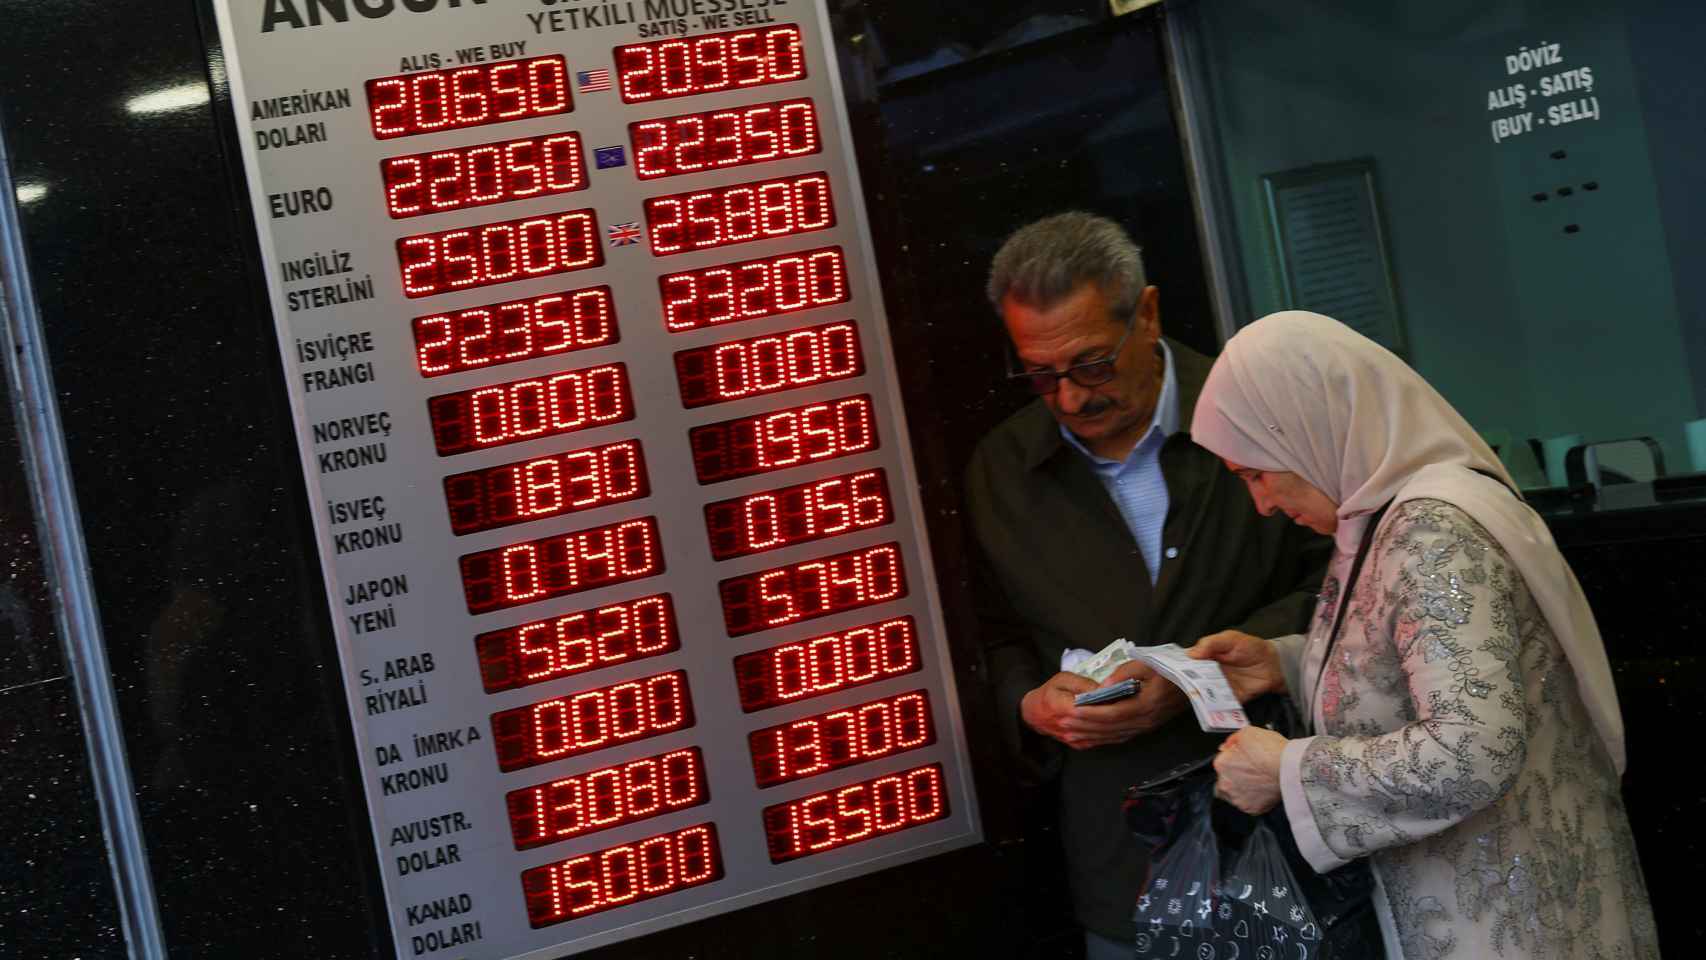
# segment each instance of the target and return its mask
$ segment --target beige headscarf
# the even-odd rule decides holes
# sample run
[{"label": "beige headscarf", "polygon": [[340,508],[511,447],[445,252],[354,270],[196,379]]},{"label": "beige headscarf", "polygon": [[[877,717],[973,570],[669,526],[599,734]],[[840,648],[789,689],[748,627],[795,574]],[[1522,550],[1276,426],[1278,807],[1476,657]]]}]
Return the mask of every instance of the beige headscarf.
[{"label": "beige headscarf", "polygon": [[1509,475],[1477,432],[1418,374],[1387,350],[1327,316],[1290,310],[1257,320],[1230,339],[1204,384],[1190,429],[1194,442],[1227,460],[1253,469],[1296,473],[1338,504],[1336,542],[1342,554],[1356,551],[1371,514],[1385,504],[1427,497],[1453,503],[1486,528],[1512,558],[1571,663],[1583,701],[1620,774],[1625,766],[1623,726],[1603,641],[1581,588],[1540,517],[1514,494]]}]

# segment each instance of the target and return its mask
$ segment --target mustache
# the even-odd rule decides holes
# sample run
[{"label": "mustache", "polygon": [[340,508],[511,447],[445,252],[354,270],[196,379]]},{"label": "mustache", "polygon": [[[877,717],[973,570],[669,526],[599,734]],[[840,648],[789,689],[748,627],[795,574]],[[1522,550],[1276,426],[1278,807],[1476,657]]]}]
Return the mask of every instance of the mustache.
[{"label": "mustache", "polygon": [[1114,406],[1114,402],[1106,398],[1099,398],[1086,403],[1073,415],[1078,417],[1089,418],[1097,416],[1110,409]]}]

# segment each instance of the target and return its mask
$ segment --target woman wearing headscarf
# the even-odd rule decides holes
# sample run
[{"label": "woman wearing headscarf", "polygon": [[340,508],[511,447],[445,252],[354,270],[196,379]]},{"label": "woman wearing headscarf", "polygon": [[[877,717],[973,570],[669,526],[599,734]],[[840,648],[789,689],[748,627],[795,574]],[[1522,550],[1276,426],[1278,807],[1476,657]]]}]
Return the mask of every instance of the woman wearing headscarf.
[{"label": "woman wearing headscarf", "polygon": [[1266,316],[1231,338],[1205,384],[1191,427],[1192,440],[1216,454],[1247,484],[1257,507],[1334,537],[1337,545],[1308,634],[1271,640],[1226,633],[1200,641],[1192,655],[1219,660],[1242,697],[1287,690],[1311,720],[1315,735],[1293,740],[1253,726],[1226,740],[1216,761],[1218,794],[1250,814],[1282,804],[1303,855],[1322,873],[1367,856],[1381,888],[1375,898],[1388,955],[1411,960],[1446,958],[1657,958],[1653,920],[1619,787],[1625,760],[1621,717],[1602,640],[1582,591],[1539,517],[1521,500],[1495,454],[1448,403],[1400,359],[1334,320],[1310,312]]}]

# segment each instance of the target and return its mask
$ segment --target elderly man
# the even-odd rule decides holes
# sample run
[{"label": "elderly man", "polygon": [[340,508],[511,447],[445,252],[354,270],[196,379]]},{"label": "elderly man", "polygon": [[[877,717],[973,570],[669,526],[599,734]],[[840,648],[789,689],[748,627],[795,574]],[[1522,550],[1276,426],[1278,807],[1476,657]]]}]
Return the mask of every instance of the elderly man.
[{"label": "elderly man", "polygon": [[1120,811],[1124,789],[1185,761],[1213,754],[1218,737],[1202,732],[1179,691],[1139,664],[1127,664],[1109,680],[1145,679],[1138,696],[1106,705],[1075,707],[1074,696],[1097,685],[1061,668],[1069,650],[1097,650],[1120,636],[1140,645],[1175,643],[1188,647],[1207,634],[1230,630],[1268,637],[1300,632],[1306,625],[1331,545],[1280,517],[1262,518],[1252,507],[1242,484],[1185,433],[1210,359],[1161,336],[1159,290],[1146,284],[1139,250],[1116,223],[1084,213],[1065,213],[1031,224],[1011,236],[993,260],[987,291],[1012,343],[1009,377],[1038,397],[983,438],[967,471],[968,514],[982,557],[978,592],[983,639],[1009,745],[1029,776],[1059,779],[1061,827],[1076,914],[1085,931],[1089,957],[1130,957],[1135,930],[1130,917],[1147,858],[1125,831]]}]

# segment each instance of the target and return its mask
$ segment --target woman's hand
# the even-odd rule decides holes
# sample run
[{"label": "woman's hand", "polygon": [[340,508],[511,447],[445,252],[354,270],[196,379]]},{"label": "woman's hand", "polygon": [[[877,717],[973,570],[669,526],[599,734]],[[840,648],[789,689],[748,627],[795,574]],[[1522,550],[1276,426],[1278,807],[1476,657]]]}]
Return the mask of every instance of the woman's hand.
[{"label": "woman's hand", "polygon": [[1285,692],[1286,684],[1277,648],[1271,641],[1238,631],[1228,630],[1202,638],[1187,651],[1190,656],[1202,660],[1212,659],[1218,662],[1240,702],[1245,703],[1266,693]]},{"label": "woman's hand", "polygon": [[1217,775],[1215,794],[1244,812],[1258,816],[1278,805],[1281,799],[1280,773],[1282,753],[1288,741],[1284,736],[1265,728],[1250,726],[1237,731],[1222,743],[1214,764]]}]

